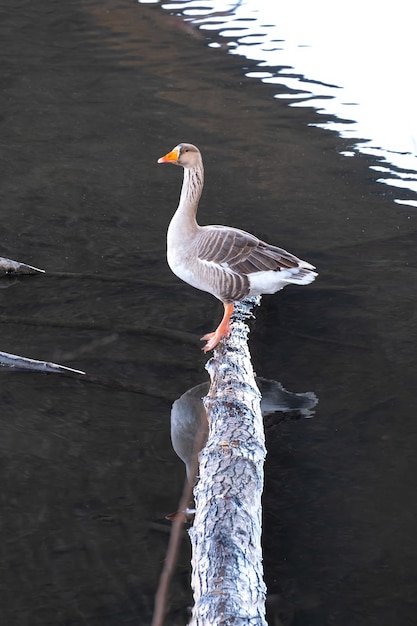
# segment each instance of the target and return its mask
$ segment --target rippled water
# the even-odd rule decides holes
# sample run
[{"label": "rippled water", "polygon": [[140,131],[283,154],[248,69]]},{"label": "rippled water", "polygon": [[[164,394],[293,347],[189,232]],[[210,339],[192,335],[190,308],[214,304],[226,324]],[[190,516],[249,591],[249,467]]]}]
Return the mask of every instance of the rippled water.
[{"label": "rippled water", "polygon": [[275,97],[287,101],[289,106],[313,107],[324,119],[315,125],[337,132],[351,141],[351,151],[345,150],[345,154],[354,156],[356,150],[375,157],[378,162],[370,166],[380,173],[380,182],[407,190],[398,194],[397,201],[417,206],[417,118],[415,110],[415,61],[417,54],[413,7],[408,0],[401,0],[394,5],[374,0],[365,3],[358,0],[337,6],[331,0],[283,2],[272,2],[268,0],[248,0],[237,3],[212,0],[174,1],[161,3],[166,10],[181,15],[204,33],[208,45],[212,47],[225,46],[232,53],[256,61],[259,69],[247,71],[246,75],[277,86]]}]

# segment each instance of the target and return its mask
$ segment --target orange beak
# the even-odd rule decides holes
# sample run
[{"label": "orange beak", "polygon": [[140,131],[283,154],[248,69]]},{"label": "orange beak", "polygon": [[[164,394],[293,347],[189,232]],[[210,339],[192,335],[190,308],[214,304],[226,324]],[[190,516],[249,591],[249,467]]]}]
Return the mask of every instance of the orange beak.
[{"label": "orange beak", "polygon": [[164,156],[158,159],[157,163],[171,163],[178,164],[179,152],[178,146]]}]

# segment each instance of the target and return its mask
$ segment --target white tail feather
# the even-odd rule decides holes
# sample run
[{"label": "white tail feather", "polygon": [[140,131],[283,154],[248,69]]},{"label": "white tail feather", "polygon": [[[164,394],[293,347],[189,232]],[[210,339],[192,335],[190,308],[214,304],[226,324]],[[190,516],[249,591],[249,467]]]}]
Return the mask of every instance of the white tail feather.
[{"label": "white tail feather", "polygon": [[314,281],[318,274],[314,271],[314,266],[306,263],[295,268],[289,268],[278,272],[272,270],[253,273],[248,276],[250,284],[250,295],[272,294],[280,290],[288,284],[307,285]]}]

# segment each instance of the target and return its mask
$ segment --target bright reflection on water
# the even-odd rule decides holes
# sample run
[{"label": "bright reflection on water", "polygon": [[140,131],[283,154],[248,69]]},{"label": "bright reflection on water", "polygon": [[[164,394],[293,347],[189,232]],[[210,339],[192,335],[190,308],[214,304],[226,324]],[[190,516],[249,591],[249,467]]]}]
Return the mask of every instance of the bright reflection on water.
[{"label": "bright reflection on water", "polygon": [[275,98],[286,99],[290,106],[313,107],[323,116],[323,123],[317,125],[336,132],[352,141],[352,151],[344,154],[353,156],[356,150],[376,157],[379,162],[373,169],[382,173],[380,182],[403,188],[402,198],[399,202],[417,206],[415,195],[417,191],[417,117],[415,113],[415,60],[417,56],[417,44],[413,6],[408,0],[399,0],[395,3],[353,0],[348,4],[335,6],[333,0],[295,0],[291,2],[264,0],[246,0],[237,4],[223,0],[183,0],[163,3],[163,8],[182,15],[209,35],[210,47],[228,46],[230,52],[257,61],[260,69],[246,75],[281,86]]}]

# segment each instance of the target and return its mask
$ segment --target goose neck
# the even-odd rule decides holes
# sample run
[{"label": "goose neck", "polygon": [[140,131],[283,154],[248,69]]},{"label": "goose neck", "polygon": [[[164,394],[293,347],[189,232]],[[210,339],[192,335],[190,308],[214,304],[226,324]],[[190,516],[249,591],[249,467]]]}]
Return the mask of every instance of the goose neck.
[{"label": "goose neck", "polygon": [[202,168],[195,167],[197,168],[184,168],[184,175],[179,204],[177,212],[187,216],[191,219],[195,220],[199,202],[202,192],[204,181],[204,173]]}]

